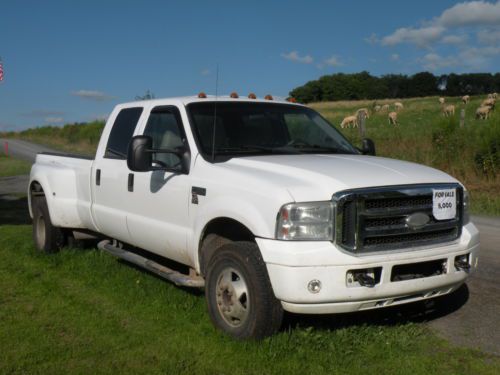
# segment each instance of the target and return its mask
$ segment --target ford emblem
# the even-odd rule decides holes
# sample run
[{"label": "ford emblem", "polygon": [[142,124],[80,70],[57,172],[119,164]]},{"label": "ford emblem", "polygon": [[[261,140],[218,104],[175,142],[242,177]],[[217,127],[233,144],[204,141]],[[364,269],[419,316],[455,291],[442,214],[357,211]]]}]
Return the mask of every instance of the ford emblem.
[{"label": "ford emblem", "polygon": [[417,212],[407,216],[405,220],[408,227],[414,230],[416,230],[422,228],[430,221],[430,217],[426,214],[421,212]]}]

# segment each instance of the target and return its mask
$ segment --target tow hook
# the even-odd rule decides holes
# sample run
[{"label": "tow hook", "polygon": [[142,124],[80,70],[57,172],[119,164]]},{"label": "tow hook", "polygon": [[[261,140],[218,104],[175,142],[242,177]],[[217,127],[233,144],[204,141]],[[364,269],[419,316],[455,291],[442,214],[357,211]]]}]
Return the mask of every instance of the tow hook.
[{"label": "tow hook", "polygon": [[455,267],[459,270],[465,271],[469,271],[471,266],[467,260],[460,259],[456,259],[454,263]]},{"label": "tow hook", "polygon": [[355,281],[357,281],[361,286],[366,287],[374,287],[376,284],[376,282],[374,278],[364,273],[356,273],[355,276]]}]

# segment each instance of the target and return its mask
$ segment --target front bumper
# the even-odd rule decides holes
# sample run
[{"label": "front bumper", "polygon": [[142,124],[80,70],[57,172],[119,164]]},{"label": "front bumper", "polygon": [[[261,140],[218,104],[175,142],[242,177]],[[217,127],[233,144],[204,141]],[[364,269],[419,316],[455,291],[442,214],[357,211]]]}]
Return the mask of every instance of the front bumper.
[{"label": "front bumper", "polygon": [[[343,252],[330,242],[299,242],[256,239],[267,267],[272,287],[276,297],[281,301],[284,309],[291,312],[313,314],[349,312],[384,307],[426,299],[447,294],[457,289],[478,266],[479,234],[474,224],[470,223],[463,227],[462,236],[455,243],[435,245],[428,247],[357,256]],[[400,281],[391,281],[391,275],[394,266],[414,264],[435,260],[446,260],[445,272],[439,275]],[[348,284],[347,274],[350,270],[381,268],[380,277],[377,284],[372,287]],[[458,270],[454,265],[456,256],[469,254],[470,271]],[[311,280],[320,280],[322,287],[318,293],[313,293],[308,290],[308,285]]]}]

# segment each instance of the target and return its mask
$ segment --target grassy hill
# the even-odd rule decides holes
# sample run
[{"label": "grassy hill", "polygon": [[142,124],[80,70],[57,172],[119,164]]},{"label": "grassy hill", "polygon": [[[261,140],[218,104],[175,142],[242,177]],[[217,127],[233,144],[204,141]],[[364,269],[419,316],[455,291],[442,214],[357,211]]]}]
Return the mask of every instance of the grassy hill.
[{"label": "grassy hill", "polygon": [[[477,213],[500,215],[500,111],[498,107],[489,120],[475,120],[475,111],[485,96],[472,97],[471,103],[464,106],[458,97],[446,97],[446,104],[456,104],[456,115],[451,118],[444,118],[437,97],[430,97],[398,100],[356,101],[344,101],[313,103],[308,106],[317,110],[344,133],[355,144],[360,144],[360,137],[358,129],[340,129],[339,124],[345,116],[354,114],[357,109],[364,107],[370,109],[370,117],[366,122],[367,136],[375,141],[378,155],[425,164],[446,171],[463,182],[471,192],[473,210]],[[87,124],[72,124],[61,127],[41,127],[3,135],[29,140],[63,150],[94,155],[104,122],[94,122]],[[388,125],[387,113],[374,113],[372,109],[377,104],[392,104],[396,101],[404,103],[404,109],[398,113],[399,126]],[[465,108],[465,128],[459,128],[459,117],[461,108]]]}]

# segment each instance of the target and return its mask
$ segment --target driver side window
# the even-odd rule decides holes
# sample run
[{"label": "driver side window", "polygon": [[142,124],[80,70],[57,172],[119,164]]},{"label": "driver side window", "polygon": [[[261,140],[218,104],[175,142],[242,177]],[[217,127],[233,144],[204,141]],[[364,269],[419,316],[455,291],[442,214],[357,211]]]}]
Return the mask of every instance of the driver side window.
[{"label": "driver side window", "polygon": [[[184,145],[182,126],[178,113],[171,108],[154,108],[151,113],[144,131],[144,135],[150,136],[153,141],[153,149],[174,149]],[[153,161],[163,167],[174,168],[180,164],[180,159],[176,154],[158,153],[153,155]]]}]

